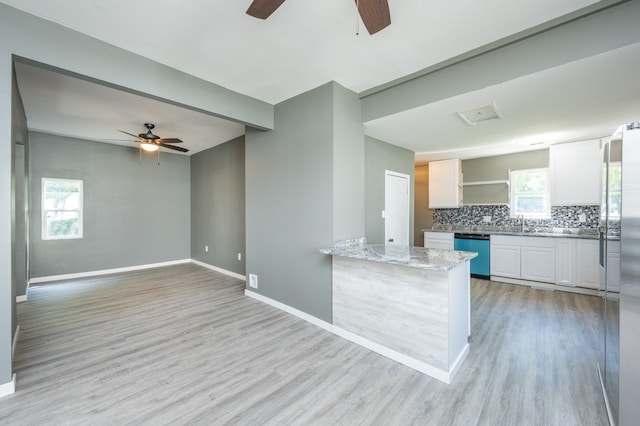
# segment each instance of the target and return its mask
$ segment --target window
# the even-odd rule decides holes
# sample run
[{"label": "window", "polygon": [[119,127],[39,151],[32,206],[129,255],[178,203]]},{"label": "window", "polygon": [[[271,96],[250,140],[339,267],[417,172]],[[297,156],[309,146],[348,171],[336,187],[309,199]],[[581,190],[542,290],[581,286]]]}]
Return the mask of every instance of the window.
[{"label": "window", "polygon": [[[609,210],[609,219],[619,219],[621,212],[621,200],[622,178],[621,174],[622,170],[621,162],[611,162],[609,165],[609,196],[608,200]],[[603,190],[602,200],[605,201],[606,181],[605,173],[603,173],[603,182],[602,186]],[[604,212],[605,204],[603,201],[600,206],[602,206],[601,217],[605,217]]]},{"label": "window", "polygon": [[49,178],[42,178],[42,237],[44,240],[59,239],[69,239],[82,238],[83,230],[82,212],[83,202],[83,184],[82,180],[61,179]]},{"label": "window", "polygon": [[527,218],[550,218],[550,200],[547,168],[540,169],[517,170],[511,172],[511,217],[516,217],[522,214]]}]

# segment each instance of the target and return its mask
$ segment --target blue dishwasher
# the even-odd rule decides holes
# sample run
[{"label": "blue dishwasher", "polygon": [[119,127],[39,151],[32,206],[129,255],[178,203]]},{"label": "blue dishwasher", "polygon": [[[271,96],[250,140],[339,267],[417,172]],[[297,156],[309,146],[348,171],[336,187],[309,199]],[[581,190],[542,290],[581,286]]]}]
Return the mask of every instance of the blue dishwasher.
[{"label": "blue dishwasher", "polygon": [[464,251],[477,252],[478,256],[470,261],[470,271],[472,276],[480,278],[489,279],[490,273],[490,236],[486,234],[468,234],[456,233],[454,236],[454,249]]}]

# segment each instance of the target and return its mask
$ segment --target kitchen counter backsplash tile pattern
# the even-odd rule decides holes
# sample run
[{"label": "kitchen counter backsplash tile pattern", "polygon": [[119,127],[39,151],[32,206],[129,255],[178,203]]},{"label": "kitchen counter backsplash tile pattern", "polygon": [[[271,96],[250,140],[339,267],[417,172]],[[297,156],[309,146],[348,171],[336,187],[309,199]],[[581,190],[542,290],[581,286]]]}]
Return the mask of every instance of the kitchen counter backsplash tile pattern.
[{"label": "kitchen counter backsplash tile pattern", "polygon": [[[518,226],[518,219],[510,217],[510,206],[493,205],[489,206],[479,206],[464,206],[460,208],[438,209],[433,209],[433,225],[442,225],[473,226],[479,225],[500,226]],[[551,219],[526,219],[526,227],[552,228],[582,228],[597,229],[600,219],[600,206],[565,206],[551,207]],[[491,216],[491,222],[482,221],[485,216]],[[585,214],[586,221],[580,222],[580,214]]]}]

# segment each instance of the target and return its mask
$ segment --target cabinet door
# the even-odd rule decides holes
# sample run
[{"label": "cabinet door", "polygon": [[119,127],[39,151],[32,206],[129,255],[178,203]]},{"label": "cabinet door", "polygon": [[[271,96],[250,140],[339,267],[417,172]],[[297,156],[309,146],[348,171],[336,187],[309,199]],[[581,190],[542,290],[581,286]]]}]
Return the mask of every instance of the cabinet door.
[{"label": "cabinet door", "polygon": [[454,250],[453,243],[447,242],[448,241],[436,240],[427,240],[429,241],[425,241],[425,247],[429,248],[430,249],[453,250]]},{"label": "cabinet door", "polygon": [[[620,253],[618,247],[618,252],[609,252],[607,256],[607,291],[620,292]],[[618,245],[619,248],[619,242]]]},{"label": "cabinet door", "polygon": [[575,280],[574,273],[575,269],[575,257],[576,245],[574,239],[564,238],[559,238],[556,242],[556,284],[567,286],[575,286]]},{"label": "cabinet door", "polygon": [[599,147],[600,143],[597,139],[589,141],[552,145],[549,151],[551,205],[595,205],[600,203],[601,195],[600,189],[601,185],[601,163]]},{"label": "cabinet door", "polygon": [[446,232],[436,232],[424,231],[424,247],[433,249],[454,250],[454,234]]},{"label": "cabinet door", "polygon": [[577,286],[598,289],[599,287],[599,276],[598,241],[588,240],[578,240],[576,244],[576,276],[575,285]]},{"label": "cabinet door", "polygon": [[491,275],[512,278],[520,278],[520,246],[493,244],[491,244],[490,267]]},{"label": "cabinet door", "polygon": [[552,283],[555,283],[555,248],[543,247],[521,247],[521,279]]},{"label": "cabinet door", "polygon": [[462,177],[461,160],[457,159],[435,161],[429,163],[429,208],[456,208],[462,206]]}]

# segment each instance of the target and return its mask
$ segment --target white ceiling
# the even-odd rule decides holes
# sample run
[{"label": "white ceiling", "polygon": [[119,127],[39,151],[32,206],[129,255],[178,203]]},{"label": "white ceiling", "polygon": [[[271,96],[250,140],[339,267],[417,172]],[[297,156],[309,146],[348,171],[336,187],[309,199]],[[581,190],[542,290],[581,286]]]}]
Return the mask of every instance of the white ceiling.
[{"label": "white ceiling", "polygon": [[[516,2],[509,0],[389,0],[393,24],[372,37],[364,29],[356,36],[356,13],[353,0],[288,0],[265,22],[244,14],[251,0],[192,0],[188,2],[173,0],[68,0],[59,3],[48,0],[0,0],[7,4],[230,89],[274,104],[333,80],[359,93],[597,2],[590,0],[547,0]],[[638,90],[629,70],[640,66],[638,47],[591,59],[365,123],[366,134],[419,153],[418,160],[450,156],[479,156],[519,150],[511,141],[541,134],[557,134],[556,139],[539,138],[559,142],[602,136],[622,122],[629,121],[629,106],[638,111]],[[191,154],[242,134],[243,126],[198,113],[21,64],[17,71],[30,129],[93,140],[120,139],[115,128],[139,134],[145,121],[157,123],[157,135],[182,138]],[[503,119],[469,128],[453,113],[494,101]],[[601,84],[593,86],[595,76]]]}]

